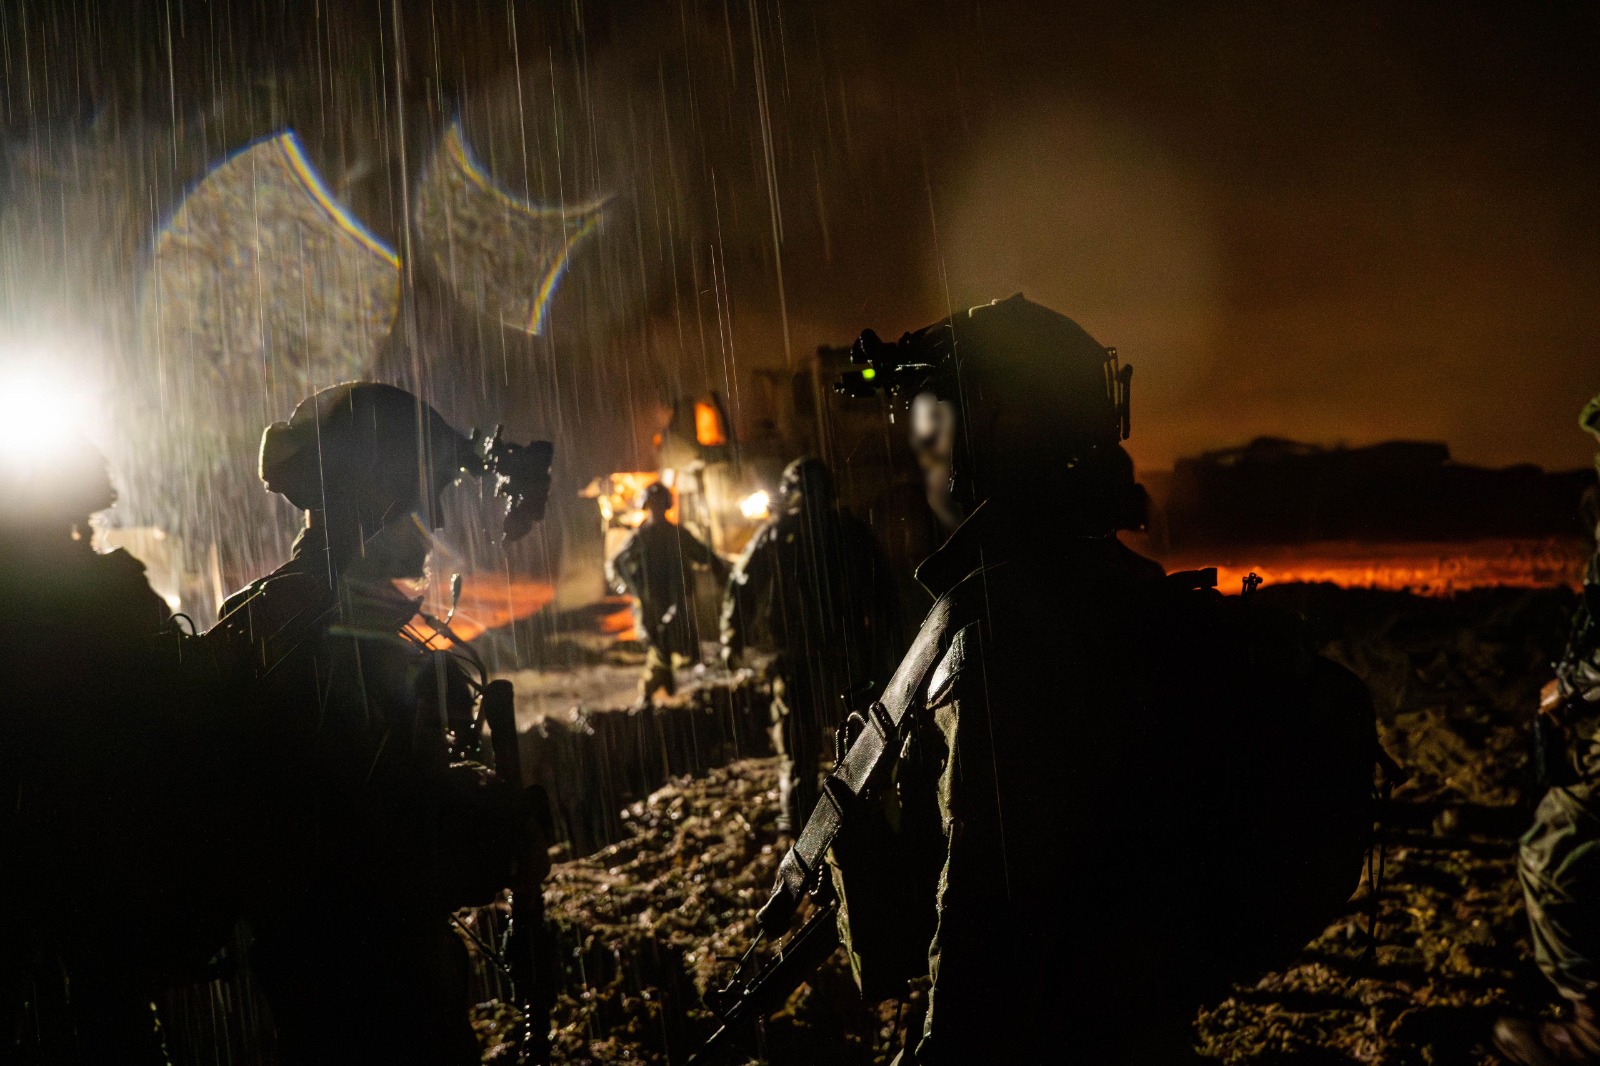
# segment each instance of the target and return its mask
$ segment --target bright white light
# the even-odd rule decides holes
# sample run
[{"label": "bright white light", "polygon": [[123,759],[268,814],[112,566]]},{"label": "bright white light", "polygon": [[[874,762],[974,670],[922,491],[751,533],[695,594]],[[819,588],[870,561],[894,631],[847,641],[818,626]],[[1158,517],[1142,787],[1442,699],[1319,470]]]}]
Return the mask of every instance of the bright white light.
[{"label": "bright white light", "polygon": [[764,490],[758,490],[740,501],[739,506],[742,515],[747,519],[753,521],[763,520],[769,517],[770,499],[769,493]]},{"label": "bright white light", "polygon": [[0,459],[27,461],[50,453],[70,433],[91,433],[95,427],[95,404],[90,390],[30,358],[24,365],[5,366],[7,353],[0,353]]}]

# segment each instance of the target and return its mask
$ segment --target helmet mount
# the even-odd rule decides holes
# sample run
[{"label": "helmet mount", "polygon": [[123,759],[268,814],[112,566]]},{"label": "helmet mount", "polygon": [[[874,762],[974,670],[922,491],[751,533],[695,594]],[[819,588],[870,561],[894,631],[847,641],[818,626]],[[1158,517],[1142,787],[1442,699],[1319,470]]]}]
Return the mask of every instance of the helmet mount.
[{"label": "helmet mount", "polygon": [[437,410],[406,390],[378,383],[352,382],[324,389],[301,403],[287,422],[275,422],[263,432],[260,451],[260,475],[267,488],[286,497],[299,508],[355,529],[375,530],[436,500],[438,493],[465,474],[494,479],[495,494],[506,501],[501,540],[507,544],[525,535],[543,517],[549,493],[553,446],[544,440],[521,445],[505,440],[500,426],[490,433],[459,434]]},{"label": "helmet mount", "polygon": [[[1037,498],[1041,486],[1056,484],[1077,529],[1092,535],[1142,526],[1145,497],[1134,481],[1131,460],[1121,445],[1131,433],[1131,367],[1120,363],[1117,349],[1101,345],[1074,320],[1017,295],[959,312],[890,343],[871,330],[864,331],[847,351],[854,368],[837,380],[836,391],[848,397],[883,396],[911,408],[913,447],[925,472],[930,502],[946,526],[997,495],[1019,505]],[[938,402],[933,407],[910,403],[921,396]]]}]

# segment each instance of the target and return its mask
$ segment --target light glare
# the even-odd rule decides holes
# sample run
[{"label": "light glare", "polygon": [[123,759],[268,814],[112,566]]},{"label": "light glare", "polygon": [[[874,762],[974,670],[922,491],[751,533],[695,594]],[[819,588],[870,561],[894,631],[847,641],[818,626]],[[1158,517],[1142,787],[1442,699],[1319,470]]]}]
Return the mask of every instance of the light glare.
[{"label": "light glare", "polygon": [[94,406],[90,392],[61,375],[33,367],[0,370],[0,456],[12,461],[32,459],[47,454],[72,433],[90,434],[94,420]]},{"label": "light glare", "polygon": [[770,494],[764,490],[758,490],[740,501],[739,507],[742,515],[747,519],[753,521],[763,520],[769,517],[770,511]]}]

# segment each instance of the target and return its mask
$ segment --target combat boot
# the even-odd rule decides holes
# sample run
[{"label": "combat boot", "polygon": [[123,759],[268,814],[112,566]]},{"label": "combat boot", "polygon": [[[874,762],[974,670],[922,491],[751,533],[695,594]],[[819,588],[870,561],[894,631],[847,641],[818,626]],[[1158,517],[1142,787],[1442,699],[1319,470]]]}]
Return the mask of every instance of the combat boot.
[{"label": "combat boot", "polygon": [[1600,1017],[1592,1005],[1584,1001],[1574,1001],[1572,1019],[1559,1021],[1543,1021],[1535,1019],[1503,1018],[1496,1022],[1493,1035],[1496,1048],[1507,1060],[1520,1066],[1600,1066]]}]

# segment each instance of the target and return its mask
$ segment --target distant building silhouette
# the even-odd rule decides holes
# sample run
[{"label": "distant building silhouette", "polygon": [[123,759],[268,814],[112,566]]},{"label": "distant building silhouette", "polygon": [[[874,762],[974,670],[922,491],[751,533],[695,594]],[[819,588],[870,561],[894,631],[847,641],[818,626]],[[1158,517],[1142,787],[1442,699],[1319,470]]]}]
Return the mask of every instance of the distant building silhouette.
[{"label": "distant building silhouette", "polygon": [[1468,540],[1484,537],[1582,536],[1579,501],[1594,474],[1585,470],[1550,473],[1530,464],[1494,470],[1452,462],[1447,444],[1433,442],[1393,441],[1360,448],[1327,448],[1274,437],[1260,437],[1241,447],[1207,452],[1175,463],[1164,514],[1166,540],[1169,547],[1300,543],[1323,540],[1404,541]]}]

